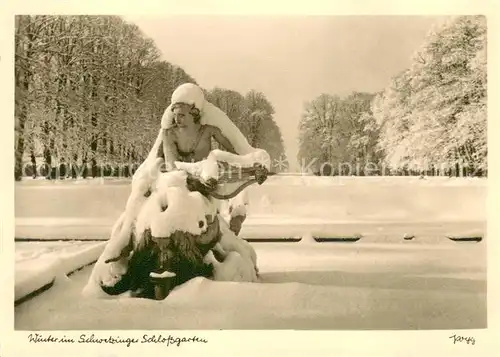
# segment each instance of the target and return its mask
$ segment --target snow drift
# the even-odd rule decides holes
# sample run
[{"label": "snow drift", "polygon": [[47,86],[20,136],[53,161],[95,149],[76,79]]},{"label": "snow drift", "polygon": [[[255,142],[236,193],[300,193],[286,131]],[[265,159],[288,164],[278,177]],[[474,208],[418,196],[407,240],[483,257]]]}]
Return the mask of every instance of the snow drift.
[{"label": "snow drift", "polygon": [[19,301],[34,292],[53,282],[57,279],[64,278],[70,273],[97,260],[98,257],[102,252],[106,243],[102,242],[97,243],[93,242],[75,242],[58,244],[59,242],[29,242],[25,243],[16,243],[22,247],[16,249],[15,280],[15,301]]}]

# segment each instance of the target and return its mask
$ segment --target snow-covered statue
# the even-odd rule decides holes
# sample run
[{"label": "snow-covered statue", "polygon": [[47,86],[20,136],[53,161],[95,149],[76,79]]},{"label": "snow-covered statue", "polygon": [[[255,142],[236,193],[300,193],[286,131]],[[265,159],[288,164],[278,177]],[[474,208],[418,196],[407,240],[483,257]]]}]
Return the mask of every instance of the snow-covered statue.
[{"label": "snow-covered statue", "polygon": [[[244,136],[224,112],[205,100],[203,92],[198,86],[189,83],[179,86],[173,94],[170,106],[165,111],[158,136],[147,158],[133,176],[131,192],[124,211],[113,226],[110,238],[103,252],[96,263],[83,293],[88,297],[134,296],[159,299],[165,298],[172,289],[194,277],[201,276],[216,280],[258,282],[257,257],[252,245],[237,236],[240,226],[235,229],[220,214],[220,200],[228,199],[232,200],[229,205],[239,216],[247,214],[243,206],[246,202],[244,188],[254,183],[262,184],[266,179],[270,165],[269,154],[263,150],[251,147]],[[219,142],[227,151],[211,150],[211,138]]]}]

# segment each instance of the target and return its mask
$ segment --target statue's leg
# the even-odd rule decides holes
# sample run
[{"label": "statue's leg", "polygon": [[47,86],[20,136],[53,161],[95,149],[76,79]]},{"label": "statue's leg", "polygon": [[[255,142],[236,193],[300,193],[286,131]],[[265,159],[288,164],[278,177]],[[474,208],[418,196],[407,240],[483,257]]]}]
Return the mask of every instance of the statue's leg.
[{"label": "statue's leg", "polygon": [[235,234],[236,235],[238,236],[240,231],[243,224],[246,219],[246,215],[237,215],[235,216],[231,216],[230,223],[229,221],[230,228]]},{"label": "statue's leg", "polygon": [[212,252],[215,258],[218,262],[223,262],[226,258],[228,253],[224,250],[219,242],[213,247]]}]

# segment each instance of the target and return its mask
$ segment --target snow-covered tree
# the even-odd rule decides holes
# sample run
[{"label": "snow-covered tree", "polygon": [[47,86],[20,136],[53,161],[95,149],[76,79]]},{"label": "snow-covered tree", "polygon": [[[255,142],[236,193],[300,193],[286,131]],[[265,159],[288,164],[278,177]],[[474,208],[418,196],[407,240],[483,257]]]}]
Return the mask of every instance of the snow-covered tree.
[{"label": "snow-covered tree", "polygon": [[436,31],[430,33],[422,47],[415,55],[411,67],[393,79],[392,84],[374,100],[372,110],[381,132],[379,146],[387,155],[386,160],[389,165],[395,168],[407,167],[423,170],[437,169],[442,170],[467,166],[469,173],[482,174],[487,168],[487,140],[486,79],[487,75],[486,56],[486,19],[482,16],[462,16],[451,20]]},{"label": "snow-covered tree", "polygon": [[[257,147],[265,150],[270,154],[272,164],[276,160],[286,161],[284,145],[281,132],[274,119],[274,108],[262,92],[250,91],[244,96],[236,91],[219,88],[215,88],[207,93],[207,99],[226,113],[241,131],[253,147]],[[273,170],[278,170],[279,168],[273,166]]]},{"label": "snow-covered tree", "polygon": [[158,129],[162,112],[168,105],[169,99],[175,87],[184,82],[197,82],[181,68],[159,60],[159,52],[152,40],[144,37],[137,25],[130,24],[115,16],[34,16],[25,15],[16,17],[15,54],[15,69],[16,165],[15,176],[18,180],[22,174],[23,157],[30,156],[32,162],[41,156],[48,167],[57,166],[60,162],[91,165],[93,174],[99,174],[98,166],[142,160],[151,146]]},{"label": "snow-covered tree", "polygon": [[[357,173],[363,174],[363,169],[368,162],[377,163],[380,159],[375,146],[378,138],[378,129],[370,110],[370,104],[373,94],[355,92],[345,98],[327,94],[323,94],[305,104],[304,112],[299,125],[299,162],[317,172],[325,169],[328,164],[330,169],[337,174]],[[356,169],[359,164],[360,170]]]}]

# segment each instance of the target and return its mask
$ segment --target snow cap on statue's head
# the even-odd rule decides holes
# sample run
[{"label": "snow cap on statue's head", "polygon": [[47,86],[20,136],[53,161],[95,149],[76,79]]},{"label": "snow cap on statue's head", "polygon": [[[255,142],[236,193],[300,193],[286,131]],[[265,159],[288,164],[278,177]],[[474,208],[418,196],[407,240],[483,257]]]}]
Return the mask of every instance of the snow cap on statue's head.
[{"label": "snow cap on statue's head", "polygon": [[205,101],[204,93],[200,87],[194,84],[190,83],[184,83],[175,89],[172,95],[171,100],[172,105],[179,103],[183,103],[191,105],[194,105],[194,107],[201,111],[203,110]]}]

